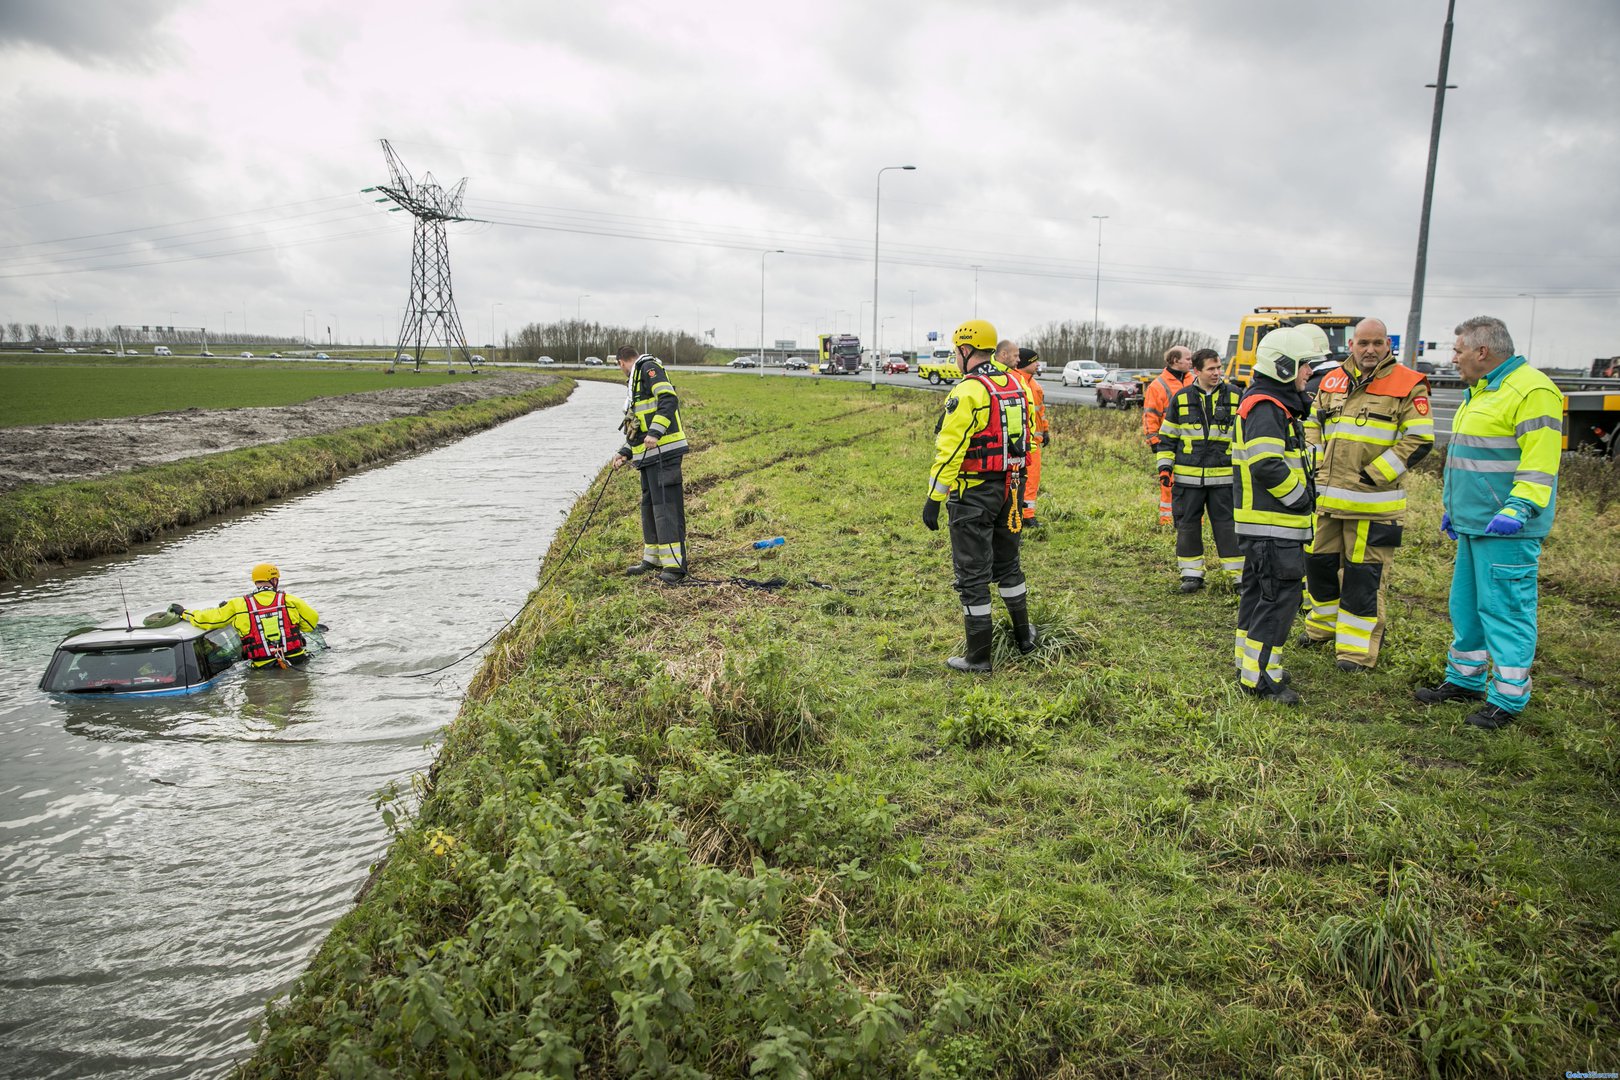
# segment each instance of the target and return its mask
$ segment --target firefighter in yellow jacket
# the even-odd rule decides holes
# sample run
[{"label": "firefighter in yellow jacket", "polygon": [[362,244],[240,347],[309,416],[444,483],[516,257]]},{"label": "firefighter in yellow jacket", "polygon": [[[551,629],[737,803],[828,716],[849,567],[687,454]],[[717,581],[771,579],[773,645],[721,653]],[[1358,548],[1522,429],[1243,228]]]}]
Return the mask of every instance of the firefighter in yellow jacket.
[{"label": "firefighter in yellow jacket", "polygon": [[1347,363],[1322,378],[1306,434],[1320,442],[1317,460],[1317,520],[1306,572],[1311,603],[1299,645],[1310,646],[1333,641],[1340,670],[1361,674],[1375,667],[1385,626],[1384,588],[1396,547],[1400,546],[1407,506],[1403,475],[1433,449],[1434,437],[1428,382],[1423,375],[1398,363],[1392,353],[1385,325],[1378,319],[1365,319],[1353,329]]},{"label": "firefighter in yellow jacket", "polygon": [[168,609],[196,627],[207,629],[233,625],[243,640],[243,656],[257,668],[272,665],[286,667],[304,662],[308,655],[305,634],[318,628],[318,616],[315,610],[297,596],[279,590],[279,569],[272,564],[262,563],[252,569],[253,592],[229,599],[213,609],[187,610],[177,603]]},{"label": "firefighter in yellow jacket", "polygon": [[946,660],[953,670],[985,673],[991,671],[992,629],[990,587],[993,581],[1011,618],[1015,644],[1024,654],[1034,650],[1038,634],[1029,621],[1025,578],[1020,564],[1021,482],[1030,429],[1027,401],[1016,378],[993,360],[997,341],[995,328],[983,319],[962,323],[953,337],[963,378],[947,396],[936,430],[935,452],[922,519],[926,528],[937,531],[941,504],[948,505],[954,582],[963,606],[966,654]]}]

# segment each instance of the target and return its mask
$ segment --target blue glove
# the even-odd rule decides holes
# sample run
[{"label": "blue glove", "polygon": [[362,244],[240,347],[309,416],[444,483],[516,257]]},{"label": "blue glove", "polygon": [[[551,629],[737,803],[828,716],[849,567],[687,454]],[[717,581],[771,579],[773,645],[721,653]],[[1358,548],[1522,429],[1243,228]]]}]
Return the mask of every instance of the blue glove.
[{"label": "blue glove", "polygon": [[1443,512],[1440,526],[1440,530],[1445,536],[1454,541],[1458,538],[1450,519],[1449,512]]},{"label": "blue glove", "polygon": [[1510,512],[1504,511],[1496,514],[1486,526],[1485,532],[1490,535],[1511,536],[1521,531],[1524,526],[1524,522]]}]

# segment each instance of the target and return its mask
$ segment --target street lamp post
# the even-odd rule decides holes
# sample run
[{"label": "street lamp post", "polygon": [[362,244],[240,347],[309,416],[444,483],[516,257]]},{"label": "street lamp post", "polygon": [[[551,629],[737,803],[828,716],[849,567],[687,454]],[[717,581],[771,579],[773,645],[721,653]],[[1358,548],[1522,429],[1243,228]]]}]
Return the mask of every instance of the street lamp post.
[{"label": "street lamp post", "polygon": [[643,339],[643,354],[648,353],[648,326],[651,320],[659,318],[658,314],[649,315],[644,318]]},{"label": "street lamp post", "polygon": [[582,301],[586,298],[590,298],[592,294],[581,294],[576,303],[576,320],[578,337],[576,348],[576,366],[582,362],[583,325],[582,320]]},{"label": "street lamp post", "polygon": [[761,284],[759,354],[760,375],[762,379],[765,374],[765,291],[766,284],[765,271],[766,257],[772,253],[784,253],[782,249],[766,249],[761,252],[760,260],[761,264]]},{"label": "street lamp post", "polygon": [[916,345],[915,332],[915,289],[907,290],[910,298],[910,316],[908,336],[908,345]]},{"label": "street lamp post", "polygon": [[[874,318],[873,337],[875,342],[879,335],[878,316],[879,274],[879,235],[881,196],[881,180],[884,172],[896,170],[905,171],[914,171],[917,166],[911,165],[881,167],[876,173],[876,192],[874,212],[874,285],[873,296]],[[875,353],[871,375],[871,389],[876,390],[878,361]]]},{"label": "street lamp post", "polygon": [[1098,221],[1098,232],[1096,262],[1096,270],[1094,276],[1094,314],[1092,340],[1092,360],[1094,364],[1097,360],[1097,343],[1100,332],[1099,324],[1100,310],[1100,258],[1102,243],[1102,222],[1107,219],[1108,215],[1091,215],[1092,218]]},{"label": "street lamp post", "polygon": [[1534,365],[1534,331],[1537,294],[1525,293],[1518,293],[1519,296],[1529,297],[1532,301],[1528,342],[1525,353],[1527,361]]},{"label": "street lamp post", "polygon": [[[1454,0],[1448,0],[1446,20],[1444,25],[1437,83],[1428,85],[1435,89],[1435,96],[1425,184],[1421,211],[1411,303],[1406,328],[1406,341],[1416,342],[1421,336],[1421,318],[1425,286],[1427,247],[1441,127],[1446,90],[1456,87],[1446,83],[1453,28]],[[1407,356],[1415,355],[1415,345],[1410,347]]]},{"label": "street lamp post", "polygon": [[974,293],[973,312],[975,320],[978,316],[978,295],[979,271],[982,267],[981,264],[973,264],[971,267],[974,273]]}]

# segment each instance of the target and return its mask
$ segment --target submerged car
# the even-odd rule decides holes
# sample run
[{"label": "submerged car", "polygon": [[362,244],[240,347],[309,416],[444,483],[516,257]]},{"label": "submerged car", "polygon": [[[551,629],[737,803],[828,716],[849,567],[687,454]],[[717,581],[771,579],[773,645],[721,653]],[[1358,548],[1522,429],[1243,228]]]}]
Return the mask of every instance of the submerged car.
[{"label": "submerged car", "polygon": [[208,689],[242,659],[242,641],[231,625],[207,631],[171,617],[156,619],[158,626],[115,624],[77,629],[59,644],[39,684],[45,692],[68,695],[159,696],[185,695]]}]

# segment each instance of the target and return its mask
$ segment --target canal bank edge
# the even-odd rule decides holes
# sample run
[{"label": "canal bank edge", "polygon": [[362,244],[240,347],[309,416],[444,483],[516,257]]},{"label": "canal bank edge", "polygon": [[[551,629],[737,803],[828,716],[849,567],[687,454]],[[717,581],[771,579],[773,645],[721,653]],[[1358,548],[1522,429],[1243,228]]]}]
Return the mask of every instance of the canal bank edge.
[{"label": "canal bank edge", "polygon": [[386,461],[483,430],[535,410],[559,404],[568,398],[576,383],[565,377],[535,390],[458,405],[450,409],[237,450],[199,456],[96,479],[21,488],[0,495],[0,580],[28,580],[46,566],[123,552],[172,528],[198,524],[222,513],[257,505]]},{"label": "canal bank edge", "polygon": [[[1437,478],[1413,479],[1414,527],[1390,588],[1395,624],[1378,671],[1346,678],[1320,650],[1290,654],[1306,704],[1286,714],[1238,693],[1230,661],[1235,592],[1221,576],[1192,600],[1178,594],[1171,534],[1151,528],[1156,491],[1133,417],[1082,409],[1054,409],[1041,519],[1024,543],[1033,612],[1046,644],[1024,659],[998,624],[993,677],[952,677],[940,662],[961,640],[944,539],[918,524],[937,402],[898,392],[806,387],[786,395],[744,378],[685,376],[678,384],[695,451],[684,460],[695,577],[785,581],[776,591],[730,584],[668,588],[622,575],[639,548],[638,485],[624,470],[581,499],[554,537],[536,594],[487,656],[428,776],[379,798],[395,837],[363,900],[339,920],[287,998],[272,1005],[242,1077],[342,1075],[641,1075],[955,1077],[1148,1074],[1480,1075],[1603,1067],[1619,1034],[1611,1005],[1620,979],[1620,829],[1612,815],[1620,736],[1607,708],[1620,683],[1596,644],[1620,634],[1613,606],[1593,597],[1590,564],[1620,565],[1620,534],[1586,496],[1571,495],[1542,566],[1558,602],[1545,605],[1534,710],[1500,738],[1411,702],[1412,686],[1438,679],[1449,636],[1444,610],[1451,551],[1431,530],[1439,515]],[[748,541],[778,534],[788,543],[762,555]]]}]

